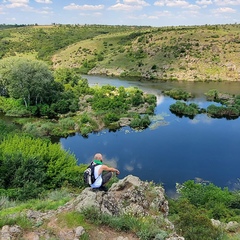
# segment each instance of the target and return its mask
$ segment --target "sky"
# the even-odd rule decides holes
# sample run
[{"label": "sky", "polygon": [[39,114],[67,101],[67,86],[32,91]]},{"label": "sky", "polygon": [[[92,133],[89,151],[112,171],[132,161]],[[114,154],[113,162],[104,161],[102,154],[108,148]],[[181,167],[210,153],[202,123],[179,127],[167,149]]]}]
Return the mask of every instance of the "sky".
[{"label": "sky", "polygon": [[124,25],[151,26],[179,26],[225,24],[229,24],[240,23],[240,0],[0,0],[0,24],[36,24],[40,25],[63,24],[89,24]]}]

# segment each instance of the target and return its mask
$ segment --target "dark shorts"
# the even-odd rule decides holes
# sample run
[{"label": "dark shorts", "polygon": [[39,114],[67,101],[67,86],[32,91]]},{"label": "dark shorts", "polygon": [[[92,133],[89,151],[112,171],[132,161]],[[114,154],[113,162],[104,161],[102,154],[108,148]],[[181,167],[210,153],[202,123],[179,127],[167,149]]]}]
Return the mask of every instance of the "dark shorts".
[{"label": "dark shorts", "polygon": [[113,175],[113,173],[112,172],[108,172],[102,175],[102,186],[106,184],[111,178]]}]

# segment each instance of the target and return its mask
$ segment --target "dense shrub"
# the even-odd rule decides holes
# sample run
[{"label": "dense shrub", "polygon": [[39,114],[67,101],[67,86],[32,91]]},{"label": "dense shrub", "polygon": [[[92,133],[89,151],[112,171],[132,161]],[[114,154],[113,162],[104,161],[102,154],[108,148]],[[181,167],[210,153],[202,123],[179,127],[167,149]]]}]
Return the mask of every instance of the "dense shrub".
[{"label": "dense shrub", "polygon": [[4,121],[0,119],[0,144],[2,140],[10,133],[17,131],[17,129],[15,125],[11,123],[7,123]]},{"label": "dense shrub", "polygon": [[204,240],[209,240],[222,239],[223,234],[222,229],[214,227],[211,222],[210,219],[220,220],[222,222],[239,221],[239,210],[240,202],[239,191],[231,192],[226,188],[222,189],[211,183],[197,183],[191,180],[185,182],[181,185],[177,183],[177,191],[180,196],[176,199],[169,199],[170,217],[175,224],[177,231],[180,235],[184,236],[186,240],[192,240],[199,239],[199,237]]},{"label": "dense shrub", "polygon": [[175,222],[176,224],[177,232],[181,235],[187,240],[194,240],[198,239],[205,240],[215,240],[220,238],[221,234],[221,233],[218,229],[213,226],[209,218],[204,214],[204,210],[200,210],[196,207],[186,201],[182,201],[179,205],[179,209],[183,209],[179,212],[179,219]]},{"label": "dense shrub", "polygon": [[185,91],[181,89],[178,89],[174,88],[174,89],[163,91],[164,94],[173,98],[177,100],[185,100],[185,101],[193,97],[192,94]]},{"label": "dense shrub", "polygon": [[110,123],[117,122],[120,118],[118,117],[120,116],[114,113],[110,113],[112,112],[108,113],[104,116],[104,122],[106,125],[107,127]]},{"label": "dense shrub", "polygon": [[240,112],[238,108],[234,107],[217,106],[216,106],[212,104],[207,108],[207,114],[212,117],[218,118],[222,118],[224,117],[230,119],[238,118],[238,117],[240,114]]},{"label": "dense shrub", "polygon": [[137,106],[138,106],[143,103],[144,103],[143,95],[142,91],[138,90],[134,93],[136,94],[133,94],[131,99],[132,103],[132,105],[136,107]]},{"label": "dense shrub", "polygon": [[151,121],[150,120],[148,115],[144,115],[143,117],[137,116],[131,121],[130,126],[131,127],[135,129],[142,129],[147,128],[150,124]]},{"label": "dense shrub", "polygon": [[185,102],[177,101],[177,102],[171,105],[170,106],[170,111],[178,116],[187,116],[191,118],[192,118],[196,115],[203,112],[203,109],[200,109],[198,105],[194,103],[190,103],[188,106]]},{"label": "dense shrub", "polygon": [[17,109],[22,106],[22,100],[18,99],[8,98],[1,96],[0,97],[0,110],[5,113],[9,110],[13,109]]},{"label": "dense shrub", "polygon": [[44,189],[58,188],[67,183],[73,186],[77,186],[81,187],[83,183],[81,180],[82,176],[81,169],[77,166],[75,157],[69,153],[63,150],[59,144],[53,144],[46,140],[37,139],[27,136],[13,135],[6,138],[4,142],[1,142],[0,147],[1,160],[0,161],[0,187],[4,189],[17,189],[18,194],[17,197],[23,199],[35,197]]},{"label": "dense shrub", "polygon": [[222,189],[218,187],[211,183],[208,184],[196,183],[192,180],[189,180],[184,183],[178,187],[178,191],[180,194],[181,199],[188,199],[189,203],[199,208],[206,209],[207,211],[207,215],[211,218],[213,218],[221,220],[225,220],[229,218],[234,215],[235,208],[229,207],[233,202],[239,203],[239,197],[237,201],[233,200],[236,199],[236,195],[232,193],[226,188]]}]

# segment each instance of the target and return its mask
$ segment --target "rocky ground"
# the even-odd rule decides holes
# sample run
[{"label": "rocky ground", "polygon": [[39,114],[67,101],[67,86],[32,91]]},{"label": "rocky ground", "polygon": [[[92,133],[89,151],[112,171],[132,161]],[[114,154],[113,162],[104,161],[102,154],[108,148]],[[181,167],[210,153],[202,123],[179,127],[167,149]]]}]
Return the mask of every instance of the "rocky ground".
[{"label": "rocky ground", "polygon": [[176,234],[173,225],[167,218],[169,209],[167,200],[165,198],[164,190],[162,187],[153,185],[151,182],[142,182],[139,178],[130,175],[116,183],[106,192],[98,191],[92,191],[91,188],[87,188],[78,196],[63,206],[54,211],[54,210],[43,212],[30,210],[26,213],[26,217],[32,221],[35,227],[28,230],[26,229],[22,229],[18,226],[3,226],[0,232],[0,240],[13,240],[17,239],[36,240],[45,239],[74,240],[81,239],[82,233],[87,232],[90,240],[135,240],[139,239],[134,233],[128,232],[119,232],[108,227],[104,226],[94,226],[89,230],[79,226],[71,228],[60,225],[58,219],[59,215],[65,212],[75,211],[78,212],[87,207],[94,207],[99,209],[102,213],[106,213],[111,215],[130,214],[137,216],[148,216],[159,217],[164,224],[163,229],[167,230],[169,234],[168,240],[185,240]]}]

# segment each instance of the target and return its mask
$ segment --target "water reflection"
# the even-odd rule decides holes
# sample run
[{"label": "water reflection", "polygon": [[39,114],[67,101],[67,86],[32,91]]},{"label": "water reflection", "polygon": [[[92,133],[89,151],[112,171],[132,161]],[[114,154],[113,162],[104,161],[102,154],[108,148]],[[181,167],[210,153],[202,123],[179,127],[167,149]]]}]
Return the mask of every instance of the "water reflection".
[{"label": "water reflection", "polygon": [[79,135],[66,138],[60,140],[62,146],[75,154],[79,163],[88,163],[96,152],[101,152],[110,165],[116,166],[121,172],[119,178],[122,178],[129,174],[133,174],[144,180],[152,181],[163,184],[168,194],[175,193],[175,184],[183,182],[190,179],[201,179],[212,182],[217,185],[222,187],[227,186],[231,189],[238,186],[236,183],[239,176],[239,170],[240,119],[233,120],[219,119],[211,119],[205,114],[198,115],[192,120],[185,117],[180,118],[176,116],[169,111],[169,106],[176,101],[162,95],[162,91],[170,89],[179,86],[184,89],[195,94],[196,97],[193,101],[205,108],[212,103],[206,101],[204,93],[211,89],[218,89],[219,91],[233,93],[240,93],[240,88],[239,84],[213,83],[206,84],[200,83],[191,83],[183,82],[181,83],[165,82],[155,83],[127,81],[98,77],[88,77],[89,83],[102,85],[107,84],[126,87],[131,86],[136,86],[147,92],[156,94],[158,103],[154,113],[157,115],[152,118],[152,123],[150,127],[143,131],[134,131],[127,126],[114,132],[110,132],[106,130],[96,134],[90,134],[87,139]]}]

